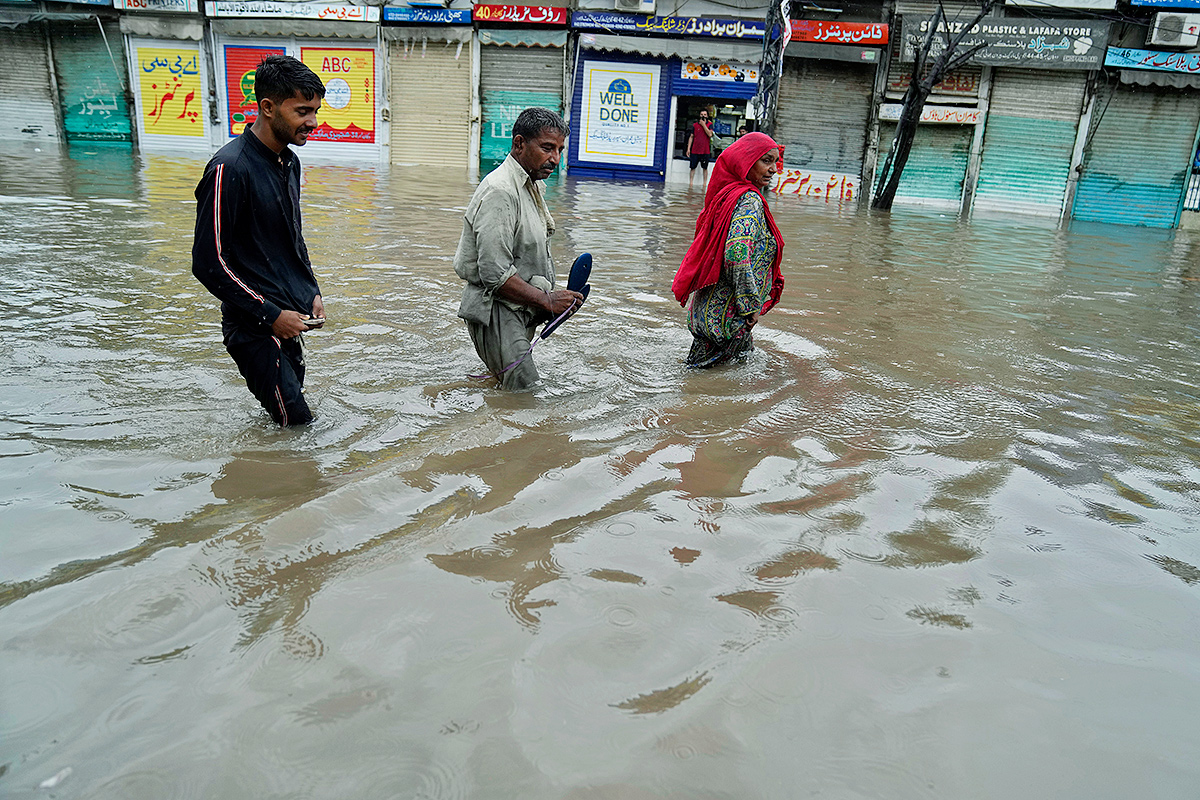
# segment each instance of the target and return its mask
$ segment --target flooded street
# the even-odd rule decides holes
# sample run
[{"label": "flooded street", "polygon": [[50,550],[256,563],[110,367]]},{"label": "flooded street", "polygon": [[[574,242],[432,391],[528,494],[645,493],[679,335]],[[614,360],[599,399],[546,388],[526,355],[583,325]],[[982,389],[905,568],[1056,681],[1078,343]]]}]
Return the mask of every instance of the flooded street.
[{"label": "flooded street", "polygon": [[0,795],[15,798],[498,798],[596,800],[655,798],[1176,798],[1194,795],[1200,772],[1200,442],[1200,235],[1009,218],[967,221],[906,208],[881,216],[784,196],[773,203],[786,242],[784,299],[756,328],[757,350],[746,363],[699,373],[681,367],[692,336],[669,288],[703,200],[685,187],[558,178],[549,193],[560,277],[577,251],[594,254],[593,292],[583,311],[534,351],[544,381],[533,393],[509,394],[467,377],[481,368],[456,313],[461,287],[451,263],[472,185],[454,172],[305,162],[304,229],[330,323],[307,337],[307,396],[318,420],[306,430],[279,431],[253,399],[221,345],[217,303],[189,274],[195,186],[205,160],[74,145],[68,153],[9,145],[0,150],[0,282],[8,309],[0,323]]}]

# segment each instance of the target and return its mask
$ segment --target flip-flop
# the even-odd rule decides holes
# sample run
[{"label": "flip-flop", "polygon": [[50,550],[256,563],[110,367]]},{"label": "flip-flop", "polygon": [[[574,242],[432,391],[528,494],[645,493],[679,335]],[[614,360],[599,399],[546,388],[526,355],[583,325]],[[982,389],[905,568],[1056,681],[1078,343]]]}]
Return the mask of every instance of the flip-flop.
[{"label": "flip-flop", "polygon": [[[588,282],[592,267],[592,258],[590,253],[582,253],[574,261],[569,274],[567,285],[567,290],[576,291],[583,295],[585,302],[590,292],[590,286]],[[541,334],[541,338],[547,337],[566,319],[574,313],[574,312],[547,323]]]}]

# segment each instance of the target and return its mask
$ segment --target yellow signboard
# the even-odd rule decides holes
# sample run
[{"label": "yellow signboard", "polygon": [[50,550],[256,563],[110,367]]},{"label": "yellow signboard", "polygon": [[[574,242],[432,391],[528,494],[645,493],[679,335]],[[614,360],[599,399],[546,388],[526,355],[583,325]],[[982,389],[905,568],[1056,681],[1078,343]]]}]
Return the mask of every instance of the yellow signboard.
[{"label": "yellow signboard", "polygon": [[136,52],[139,110],[143,132],[148,135],[204,137],[203,99],[198,48],[151,46],[137,46]]},{"label": "yellow signboard", "polygon": [[317,74],[325,84],[326,92],[318,117],[318,128],[310,136],[308,140],[355,143],[375,143],[375,53],[373,49],[351,48],[322,48],[302,47],[300,60]]}]

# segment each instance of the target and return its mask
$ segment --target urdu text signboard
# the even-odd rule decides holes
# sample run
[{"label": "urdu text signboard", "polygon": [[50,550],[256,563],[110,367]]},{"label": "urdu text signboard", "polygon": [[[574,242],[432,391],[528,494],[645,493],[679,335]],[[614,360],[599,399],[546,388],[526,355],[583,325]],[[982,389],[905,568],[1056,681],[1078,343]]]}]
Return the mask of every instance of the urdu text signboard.
[{"label": "urdu text signboard", "polygon": [[427,7],[389,7],[382,8],[382,20],[386,23],[405,23],[429,25],[446,24],[464,24],[468,25],[472,22],[470,9],[431,8]]},{"label": "urdu text signboard", "polygon": [[379,18],[379,8],[374,6],[359,6],[344,4],[330,4],[275,2],[268,0],[248,0],[244,2],[237,0],[211,0],[205,3],[205,12],[207,17],[244,17],[259,18],[266,17],[311,19],[333,21],[377,22]]},{"label": "urdu text signboard", "polygon": [[227,108],[228,135],[232,138],[240,135],[246,126],[254,123],[258,114],[257,100],[254,90],[254,76],[257,65],[265,58],[271,55],[286,55],[286,49],[279,47],[224,45],[224,60]]},{"label": "urdu text signboard", "polygon": [[658,106],[662,79],[661,64],[585,61],[582,79],[583,96],[580,116],[582,137],[578,157],[581,161],[654,167],[657,146]]},{"label": "urdu text signboard", "polygon": [[475,21],[513,23],[559,25],[564,25],[568,23],[567,9],[563,7],[506,5],[491,5],[483,4],[474,6],[473,15]]},{"label": "urdu text signboard", "polygon": [[1190,52],[1174,52],[1154,51],[1126,48],[1109,48],[1105,60],[1105,66],[1124,68],[1196,74],[1200,73],[1200,53]]},{"label": "urdu text signboard", "polygon": [[135,52],[141,128],[145,134],[154,136],[193,137],[203,138],[205,134],[202,110],[202,96],[198,46],[138,46]]},{"label": "urdu text signboard", "polygon": [[765,22],[756,20],[721,19],[689,17],[650,17],[639,15],[602,12],[573,12],[571,19],[572,28],[602,32],[656,34],[755,40],[762,40],[765,30]]},{"label": "urdu text signboard", "polygon": [[[1050,20],[1015,18],[987,19],[972,27],[958,47],[963,50],[981,46],[969,61],[982,65],[1053,69],[1090,70],[1101,68],[1108,40],[1109,22],[1087,20]],[[932,20],[905,14],[901,17],[902,31],[901,62],[912,62],[929,29]],[[961,31],[968,23],[952,21],[941,24],[942,33],[934,36],[929,56],[935,59],[944,49],[947,32],[952,37]]]},{"label": "urdu text signboard", "polygon": [[[919,122],[924,123],[976,125],[980,120],[980,110],[976,107],[924,105]],[[887,103],[880,106],[879,120],[898,121],[902,115],[903,104],[895,103]]]},{"label": "urdu text signboard", "polygon": [[310,141],[373,144],[375,140],[375,50],[364,48],[319,47],[300,47],[300,60],[317,74],[325,85],[326,92],[318,117],[318,127],[309,137]]},{"label": "urdu text signboard", "polygon": [[863,45],[883,45],[889,42],[889,26],[884,23],[838,22],[823,20],[791,20],[791,41],[798,42]]}]

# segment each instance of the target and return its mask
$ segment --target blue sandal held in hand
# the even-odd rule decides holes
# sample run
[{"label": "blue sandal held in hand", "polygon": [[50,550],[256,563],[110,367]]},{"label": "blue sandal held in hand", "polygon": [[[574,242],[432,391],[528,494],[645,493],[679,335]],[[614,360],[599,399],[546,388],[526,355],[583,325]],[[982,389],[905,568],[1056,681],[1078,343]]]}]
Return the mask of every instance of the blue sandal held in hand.
[{"label": "blue sandal held in hand", "polygon": [[[590,253],[582,253],[574,261],[568,277],[567,290],[576,291],[583,295],[585,302],[590,292],[589,280],[592,267],[592,258]],[[547,337],[563,322],[576,312],[572,312],[548,323],[541,333],[541,338]]]}]

